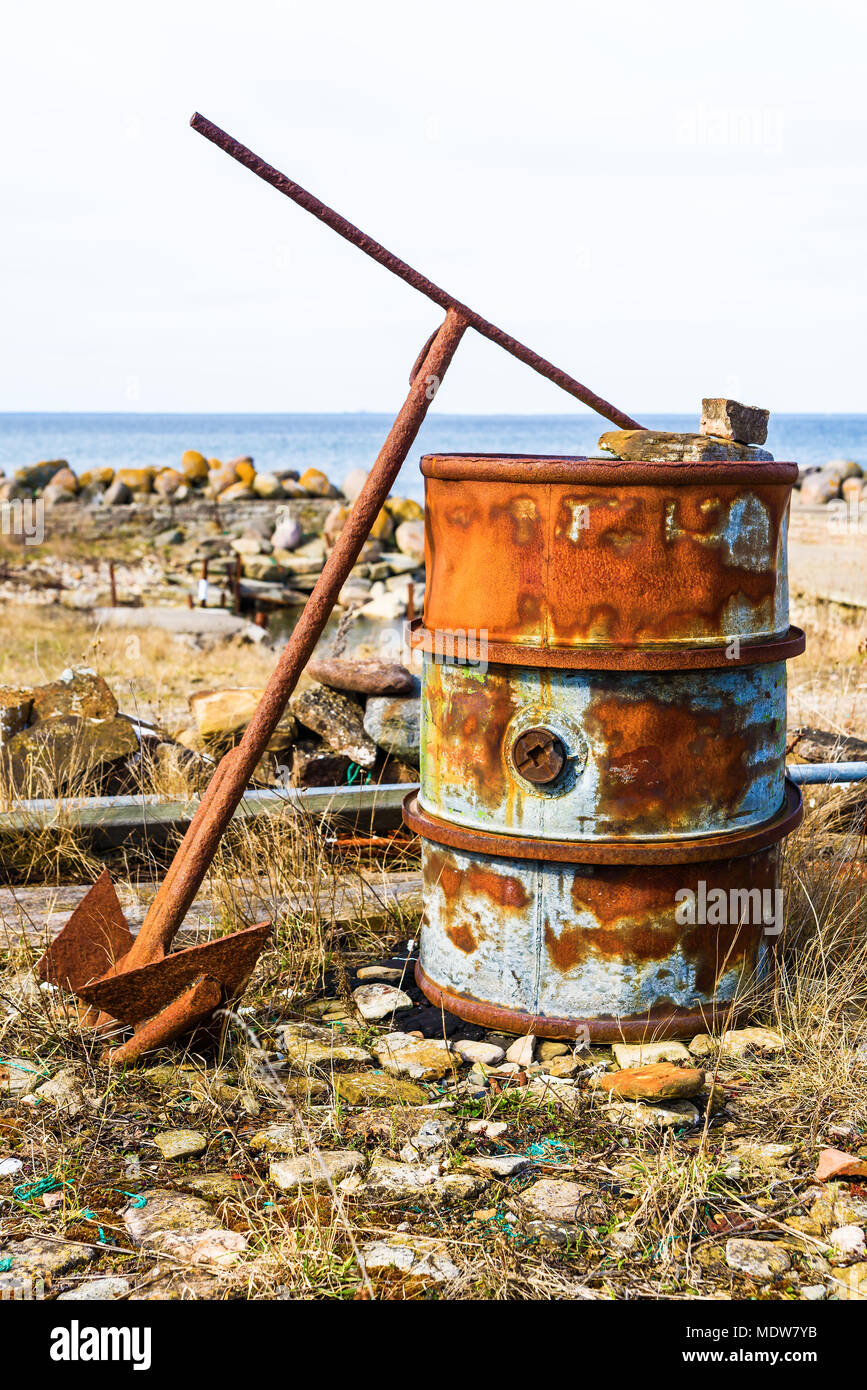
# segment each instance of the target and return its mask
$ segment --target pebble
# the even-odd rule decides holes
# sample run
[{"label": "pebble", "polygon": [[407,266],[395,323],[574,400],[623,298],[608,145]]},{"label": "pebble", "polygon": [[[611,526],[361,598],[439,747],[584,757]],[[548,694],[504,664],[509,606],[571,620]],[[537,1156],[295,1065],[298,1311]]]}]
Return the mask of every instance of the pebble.
[{"label": "pebble", "polygon": [[469,1122],[467,1126],[467,1134],[480,1135],[490,1140],[494,1141],[499,1139],[508,1132],[510,1127],[508,1122],[480,1118]]},{"label": "pebble", "polygon": [[404,991],[390,984],[384,983],[369,983],[357,987],[352,993],[355,1004],[362,1017],[368,1021],[378,1021],[391,1016],[394,1012],[413,1007],[413,1001]]},{"label": "pebble", "polygon": [[783,1245],[744,1238],[732,1238],[726,1242],[726,1263],[730,1269],[753,1279],[767,1281],[790,1270],[791,1260],[789,1254]]},{"label": "pebble", "polygon": [[460,1134],[461,1127],[458,1121],[450,1119],[433,1119],[425,1122],[420,1128],[407,1142],[400,1151],[400,1156],[403,1161],[410,1163],[417,1163],[430,1160],[443,1154],[451,1141]]},{"label": "pebble", "polygon": [[12,1175],[21,1170],[24,1166],[22,1160],[15,1158],[8,1158],[0,1161],[0,1177],[4,1177]]},{"label": "pebble", "polygon": [[723,1055],[730,1057],[741,1057],[753,1051],[766,1055],[774,1055],[784,1050],[785,1045],[782,1035],[776,1030],[763,1027],[750,1027],[742,1029],[726,1031],[720,1040],[707,1034],[701,1034],[692,1040],[688,1049],[693,1056],[707,1056],[719,1049]]},{"label": "pebble", "polygon": [[68,1117],[73,1118],[81,1114],[86,1108],[86,1098],[74,1068],[67,1067],[60,1070],[46,1082],[36,1088],[33,1094],[43,1101],[48,1101]]},{"label": "pebble", "polygon": [[536,1040],[535,1035],[528,1034],[516,1039],[507,1049],[505,1055],[507,1061],[514,1063],[521,1067],[525,1067],[531,1065],[534,1059]]},{"label": "pebble", "polygon": [[480,1063],[490,1066],[496,1066],[504,1060],[506,1054],[502,1048],[490,1043],[462,1039],[452,1043],[453,1049],[464,1061],[472,1063]]},{"label": "pebble", "polygon": [[374,1051],[384,1069],[392,1075],[405,1075],[416,1080],[438,1080],[452,1072],[455,1064],[453,1056],[446,1043],[435,1039],[418,1039],[401,1032],[393,1032],[380,1039],[374,1046]]},{"label": "pebble", "polygon": [[867,1245],[865,1245],[865,1231],[858,1225],[845,1225],[837,1228],[831,1232],[828,1239],[831,1246],[839,1255],[845,1256],[853,1260],[860,1260],[867,1256]]},{"label": "pebble", "polygon": [[815,1284],[802,1286],[800,1291],[801,1297],[807,1301],[819,1301],[824,1300],[827,1296],[827,1291],[824,1284]]},{"label": "pebble", "polygon": [[405,969],[384,965],[372,965],[360,967],[356,973],[359,980],[367,981],[376,980],[393,983],[402,981],[406,975]]},{"label": "pebble", "polygon": [[124,1297],[129,1293],[132,1286],[128,1280],[120,1277],[107,1277],[85,1281],[76,1288],[59,1294],[56,1301],[109,1301]]},{"label": "pebble", "polygon": [[536,1056],[538,1061],[547,1061],[567,1055],[571,1055],[572,1050],[570,1046],[565,1043],[553,1040],[544,1039],[540,1041],[536,1050]]},{"label": "pebble", "polygon": [[164,1159],[179,1159],[198,1155],[207,1148],[207,1136],[200,1131],[187,1129],[177,1129],[163,1132],[153,1136],[153,1142],[160,1151]]},{"label": "pebble", "polygon": [[322,1151],[318,1154],[307,1153],[282,1161],[272,1162],[269,1172],[270,1178],[283,1190],[310,1188],[316,1190],[326,1189],[364,1167],[364,1156],[355,1150]]}]

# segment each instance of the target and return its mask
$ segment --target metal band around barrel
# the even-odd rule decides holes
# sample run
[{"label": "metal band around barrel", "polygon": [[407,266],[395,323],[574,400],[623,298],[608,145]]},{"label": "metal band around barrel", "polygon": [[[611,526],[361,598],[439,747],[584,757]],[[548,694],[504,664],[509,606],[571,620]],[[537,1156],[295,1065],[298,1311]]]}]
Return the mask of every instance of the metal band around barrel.
[{"label": "metal band around barrel", "polygon": [[666,484],[691,486],[704,483],[742,485],[793,484],[798,478],[799,469],[797,463],[778,461],[723,460],[709,461],[635,461],[577,456],[547,456],[451,454],[423,456],[420,467],[424,476],[446,481],[511,482],[531,484],[562,483],[582,485]]},{"label": "metal band around barrel", "polygon": [[538,668],[565,668],[585,670],[666,671],[710,669],[758,665],[789,660],[805,652],[806,637],[801,629],[790,626],[785,636],[757,641],[738,641],[737,654],[727,655],[735,638],[715,646],[689,646],[685,644],[654,647],[610,646],[538,647],[486,640],[476,633],[471,636],[457,632],[438,634],[424,627],[420,617],[409,624],[409,644],[411,648],[430,654],[443,663],[476,666],[483,660],[489,665],[514,665]]},{"label": "metal band around barrel", "polygon": [[768,848],[796,829],[803,817],[803,802],[800,789],[786,778],[784,804],[773,818],[748,830],[660,841],[621,840],[567,841],[515,836],[457,826],[434,817],[420,807],[414,791],[403,802],[403,819],[408,828],[424,839],[456,849],[491,856],[550,862],[572,862],[605,865],[628,864],[645,865],[698,862],[740,858]]}]

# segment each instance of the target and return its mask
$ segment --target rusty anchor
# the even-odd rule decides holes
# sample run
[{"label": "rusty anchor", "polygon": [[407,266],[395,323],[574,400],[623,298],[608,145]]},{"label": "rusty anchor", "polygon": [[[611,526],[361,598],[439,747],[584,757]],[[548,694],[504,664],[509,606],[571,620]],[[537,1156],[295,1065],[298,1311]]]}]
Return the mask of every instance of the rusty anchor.
[{"label": "rusty anchor", "polygon": [[211,1024],[217,1011],[242,993],[271,930],[268,922],[174,953],[170,947],[204,879],[220,841],[325,626],[340,592],[394,483],[466,329],[472,328],[623,429],[640,428],[631,418],[430,281],[204,117],[196,113],[190,123],[195,130],[446,311],[444,322],[428,339],[413,367],[407,396],[298,621],[240,743],[221,760],[136,936],[130,931],[108,872],[103,872],[44,955],[37,968],[42,979],[73,993],[82,1003],[82,1021],[104,1031],[117,1023],[133,1026],[132,1036],[107,1052],[109,1064],[133,1064],[149,1051]]}]

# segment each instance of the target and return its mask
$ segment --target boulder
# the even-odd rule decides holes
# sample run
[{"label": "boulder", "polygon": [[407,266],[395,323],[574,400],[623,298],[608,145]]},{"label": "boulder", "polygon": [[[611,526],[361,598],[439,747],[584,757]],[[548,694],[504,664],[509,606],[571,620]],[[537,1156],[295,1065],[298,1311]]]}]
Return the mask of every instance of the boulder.
[{"label": "boulder", "polygon": [[345,658],[315,658],[308,663],[307,670],[312,679],[333,689],[355,694],[375,696],[404,696],[412,694],[416,687],[415,679],[406,667],[398,663],[372,659],[364,660]]},{"label": "boulder", "polygon": [[812,475],[805,479],[800,488],[800,497],[802,504],[809,506],[825,505],[840,496],[840,480],[836,478],[827,476],[820,472]]},{"label": "boulder", "polygon": [[76,504],[77,496],[75,492],[61,485],[56,485],[53,481],[45,487],[42,493],[42,502],[46,508],[52,508],[59,505]]},{"label": "boulder", "polygon": [[58,791],[102,773],[138,752],[138,740],[130,721],[120,718],[89,722],[70,715],[44,719],[13,736],[5,747],[9,777],[18,795],[35,797],[56,795]]},{"label": "boulder", "polygon": [[[252,718],[263,693],[262,688],[230,688],[198,692],[189,697],[189,706],[195,720],[199,737],[206,742],[220,744],[231,742],[244,731]],[[280,752],[289,747],[296,734],[295,720],[291,715],[284,713],[268,745],[268,752]]]},{"label": "boulder", "polygon": [[24,688],[0,687],[0,747],[29,724],[33,703],[33,690]]},{"label": "boulder", "polygon": [[209,468],[207,484],[207,489],[210,496],[216,497],[227,488],[239,482],[237,474],[233,467],[218,464],[218,466]]},{"label": "boulder", "polygon": [[164,468],[158,472],[154,479],[153,490],[158,494],[164,496],[173,496],[184,483],[184,474],[177,470],[172,468]]},{"label": "boulder", "polygon": [[412,499],[396,497],[387,499],[385,507],[396,525],[406,522],[423,522],[424,516],[424,509],[419,503]]},{"label": "boulder", "polygon": [[189,482],[206,482],[208,477],[208,462],[204,455],[194,450],[188,450],[183,453],[180,464],[181,471]]},{"label": "boulder", "polygon": [[328,544],[333,545],[343,528],[350,514],[350,510],[347,506],[338,503],[328,514],[323,525],[323,534]]},{"label": "boulder", "polygon": [[373,697],[367,700],[364,716],[364,730],[373,742],[388,753],[403,761],[417,766],[419,761],[421,703],[419,697],[397,698]]},{"label": "boulder", "polygon": [[268,499],[281,498],[285,496],[284,486],[274,473],[257,473],[252,483],[253,489],[257,497]]},{"label": "boulder", "polygon": [[117,702],[105,680],[90,668],[66,669],[57,680],[35,688],[30,692],[32,699],[32,717],[34,721],[68,715],[90,720],[114,719],[118,712]]},{"label": "boulder", "polygon": [[58,470],[54,475],[50,481],[50,485],[54,488],[62,488],[74,494],[79,490],[79,480],[73,471],[67,466]]},{"label": "boulder", "polygon": [[370,536],[372,540],[385,542],[390,539],[394,533],[395,526],[394,521],[384,507],[378,514],[374,521],[370,531]]},{"label": "boulder", "polygon": [[117,471],[115,480],[124,484],[133,495],[149,495],[153,490],[153,486],[155,470],[151,468],[122,468]]},{"label": "boulder", "polygon": [[290,702],[290,711],[300,724],[320,736],[328,747],[344,755],[363,768],[373,768],[377,754],[376,744],[365,732],[362,710],[358,703],[345,694],[316,683],[294,695]]},{"label": "boulder", "polygon": [[79,485],[82,489],[96,485],[102,488],[108,487],[114,481],[115,471],[112,467],[102,467],[84,471],[79,476]]},{"label": "boulder", "polygon": [[854,460],[839,459],[828,462],[821,471],[828,477],[837,477],[841,482],[850,478],[861,478],[864,474],[864,468]]},{"label": "boulder", "polygon": [[121,479],[115,478],[103,495],[103,504],[108,506],[125,505],[130,504],[133,499],[133,493]]},{"label": "boulder", "polygon": [[351,471],[343,481],[341,485],[341,492],[353,504],[367,481],[368,474],[366,470],[358,468]]},{"label": "boulder", "polygon": [[42,462],[15,470],[14,480],[30,493],[40,490],[45,487],[58,472],[69,467],[65,460],[55,460]]},{"label": "boulder", "polygon": [[248,456],[243,456],[230,461],[227,467],[233,467],[237,475],[239,481],[246,483],[248,486],[252,486],[256,477],[256,473],[252,458]]},{"label": "boulder", "polygon": [[424,523],[420,521],[405,521],[398,526],[394,536],[398,549],[404,554],[409,556],[419,564],[423,564],[425,556],[425,530]]},{"label": "boulder", "polygon": [[321,742],[310,739],[300,739],[295,742],[292,748],[292,759],[290,771],[290,778],[292,786],[336,786],[345,784],[351,764],[350,759],[325,747]]},{"label": "boulder", "polygon": [[298,481],[300,486],[307,495],[329,498],[338,496],[337,489],[333,486],[325,473],[315,468],[308,468],[303,472]]},{"label": "boulder", "polygon": [[248,484],[242,481],[238,481],[228,485],[217,493],[218,499],[221,503],[255,500],[256,494]]}]

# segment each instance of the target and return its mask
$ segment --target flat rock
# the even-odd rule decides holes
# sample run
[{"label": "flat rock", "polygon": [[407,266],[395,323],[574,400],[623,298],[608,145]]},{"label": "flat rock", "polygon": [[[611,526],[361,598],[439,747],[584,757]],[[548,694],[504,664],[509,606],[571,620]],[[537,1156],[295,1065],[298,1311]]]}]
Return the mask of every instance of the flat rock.
[{"label": "flat rock", "polygon": [[814,1177],[816,1181],[823,1182],[842,1178],[861,1177],[867,1177],[867,1159],[854,1156],[843,1151],[832,1148],[826,1148],[821,1151]]},{"label": "flat rock", "polygon": [[407,975],[406,970],[386,965],[370,965],[361,967],[356,971],[358,980],[366,981],[381,981],[391,983],[396,983],[405,979]]},{"label": "flat rock", "polygon": [[788,1161],[796,1152],[796,1145],[778,1142],[757,1142],[745,1139],[737,1141],[732,1145],[732,1151],[745,1166],[758,1171],[778,1175],[789,1172]]},{"label": "flat rock", "polygon": [[125,1297],[130,1292],[132,1285],[129,1280],[119,1277],[108,1277],[86,1280],[73,1289],[58,1295],[56,1301],[109,1301]]},{"label": "flat rock", "polygon": [[20,1095],[34,1085],[43,1073],[42,1068],[33,1063],[16,1057],[10,1057],[0,1064],[0,1094]]},{"label": "flat rock", "polygon": [[572,1049],[568,1044],[554,1040],[543,1039],[538,1042],[536,1050],[536,1061],[549,1061],[562,1056],[571,1055]]},{"label": "flat rock", "polygon": [[334,1077],[334,1095],[344,1103],[355,1106],[370,1105],[392,1105],[396,1104],[417,1105],[426,1103],[429,1099],[427,1092],[415,1083],[378,1072],[352,1074],[340,1074]]},{"label": "flat rock", "polygon": [[639,1129],[648,1128],[674,1128],[686,1125],[697,1125],[701,1117],[698,1108],[688,1101],[682,1100],[657,1105],[629,1102],[623,1102],[605,1107],[604,1114],[609,1121],[627,1127]]},{"label": "flat rock", "polygon": [[58,680],[32,689],[32,717],[33,721],[64,716],[72,716],[82,719],[111,720],[118,714],[118,704],[105,680],[90,668],[66,669]]},{"label": "flat rock", "polygon": [[325,1043],[312,1039],[299,1039],[290,1043],[284,1044],[287,1060],[291,1065],[307,1069],[317,1067],[329,1067],[335,1064],[371,1062],[373,1058],[367,1050],[355,1044],[335,1040],[329,1043]]},{"label": "flat rock", "polygon": [[486,1177],[506,1179],[524,1171],[532,1165],[532,1160],[523,1155],[513,1154],[488,1156],[473,1156],[465,1159],[465,1167],[471,1171]]},{"label": "flat rock", "polygon": [[71,1118],[78,1116],[85,1110],[87,1104],[84,1091],[75,1069],[71,1067],[65,1067],[60,1070],[46,1082],[36,1088],[33,1094],[43,1102],[48,1102],[54,1106],[62,1113]]},{"label": "flat rock", "polygon": [[480,1063],[490,1066],[496,1066],[505,1059],[505,1051],[497,1045],[480,1041],[461,1039],[452,1044],[453,1050],[458,1055],[466,1062],[473,1063]]},{"label": "flat rock", "polygon": [[415,687],[414,678],[408,669],[400,664],[371,659],[330,658],[310,661],[306,669],[312,679],[333,689],[353,694],[388,697],[413,695]]},{"label": "flat rock", "polygon": [[372,1273],[384,1270],[393,1270],[411,1277],[437,1282],[441,1282],[457,1278],[460,1272],[452,1260],[444,1243],[435,1239],[408,1235],[397,1232],[387,1238],[371,1242],[361,1248],[362,1261],[367,1272]]},{"label": "flat rock", "polygon": [[195,1233],[205,1231],[214,1225],[213,1213],[208,1203],[196,1196],[182,1195],[165,1189],[150,1189],[140,1195],[144,1200],[143,1205],[136,1205],[137,1198],[123,1210],[123,1221],[133,1243],[138,1246],[149,1246],[153,1237],[168,1231]]},{"label": "flat rock", "polygon": [[411,1199],[421,1198],[435,1205],[464,1200],[478,1195],[489,1184],[483,1177],[467,1173],[441,1175],[439,1162],[426,1165],[409,1164],[377,1156],[372,1162],[366,1179],[354,1174],[341,1185],[341,1190],[358,1200]]},{"label": "flat rock", "polygon": [[600,448],[624,461],[689,462],[732,460],[755,461],[773,461],[773,455],[763,450],[728,439],[712,438],[706,435],[647,430],[621,430],[604,433],[598,442]]},{"label": "flat rock", "polygon": [[233,1179],[229,1173],[224,1171],[214,1171],[200,1174],[195,1174],[183,1179],[183,1185],[187,1190],[209,1202],[220,1201],[236,1196],[241,1188],[237,1179]]},{"label": "flat rock", "polygon": [[617,1043],[612,1046],[612,1051],[620,1069],[627,1069],[665,1062],[690,1062],[690,1054],[683,1043],[675,1041],[645,1042],[633,1044]]},{"label": "flat rock", "polygon": [[650,1065],[623,1069],[613,1073],[607,1073],[594,1077],[591,1082],[592,1087],[621,1100],[652,1101],[675,1099],[686,1099],[698,1094],[704,1084],[705,1074],[703,1070],[687,1067],[677,1067],[668,1063],[655,1063]]},{"label": "flat rock", "polygon": [[24,1239],[0,1244],[0,1261],[11,1260],[7,1273],[16,1276],[35,1277],[40,1276],[55,1277],[93,1261],[97,1252],[86,1245],[59,1239],[54,1240],[41,1237],[30,1237]]},{"label": "flat rock", "polygon": [[277,1154],[282,1155],[295,1153],[299,1144],[299,1130],[294,1125],[277,1123],[269,1126],[257,1132],[249,1138],[248,1143],[251,1150],[255,1153]]},{"label": "flat rock", "polygon": [[406,1076],[416,1080],[434,1081],[440,1079],[453,1071],[455,1064],[451,1051],[445,1042],[435,1039],[418,1039],[400,1032],[393,1032],[380,1039],[374,1046],[374,1051],[384,1069],[393,1075]]},{"label": "flat rock", "polygon": [[413,1001],[405,992],[390,983],[366,983],[353,990],[353,998],[356,1007],[363,1018],[368,1021],[378,1021],[389,1017],[397,1011],[413,1007]]},{"label": "flat rock", "polygon": [[699,434],[735,440],[743,444],[762,445],[766,442],[769,418],[769,410],[747,406],[733,400],[724,398],[703,398]]},{"label": "flat rock", "polygon": [[527,1218],[555,1221],[559,1223],[576,1224],[579,1220],[580,1206],[592,1190],[588,1187],[571,1181],[558,1179],[541,1179],[512,1200]]},{"label": "flat rock", "polygon": [[321,1150],[318,1155],[310,1153],[296,1156],[283,1161],[273,1162],[270,1167],[270,1177],[283,1191],[305,1188],[317,1190],[326,1189],[364,1167],[365,1161],[363,1155],[354,1150]]},{"label": "flat rock", "polygon": [[726,1242],[726,1262],[729,1268],[750,1278],[763,1281],[770,1280],[790,1269],[791,1261],[788,1251],[780,1244],[743,1238],[732,1238]]},{"label": "flat rock", "polygon": [[417,1131],[408,1140],[401,1150],[400,1156],[403,1161],[412,1164],[429,1163],[435,1158],[443,1155],[452,1140],[459,1136],[461,1129],[460,1122],[450,1118],[435,1118],[425,1121]]},{"label": "flat rock", "polygon": [[153,1142],[160,1151],[164,1159],[178,1159],[195,1156],[203,1152],[207,1146],[207,1136],[198,1130],[176,1129],[162,1132],[153,1136]]}]

